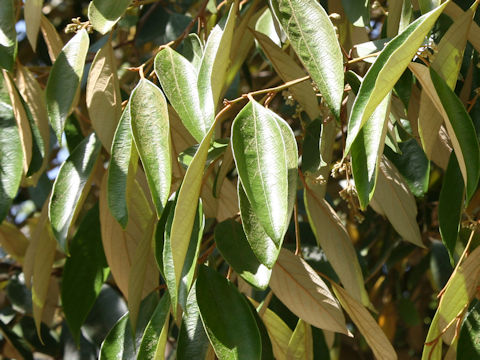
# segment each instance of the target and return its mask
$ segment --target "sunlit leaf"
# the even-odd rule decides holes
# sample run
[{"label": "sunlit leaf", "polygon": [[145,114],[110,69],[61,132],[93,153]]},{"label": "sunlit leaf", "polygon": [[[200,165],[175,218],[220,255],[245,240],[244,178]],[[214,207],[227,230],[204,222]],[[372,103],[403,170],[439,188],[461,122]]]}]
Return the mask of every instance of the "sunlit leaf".
[{"label": "sunlit leaf", "polygon": [[246,299],[240,294],[235,286],[217,272],[203,265],[199,268],[196,286],[196,295],[202,321],[206,329],[208,336],[218,358],[223,359],[260,359],[261,355],[261,349],[260,334]]},{"label": "sunlit leaf", "polygon": [[17,36],[15,28],[15,4],[14,0],[0,0],[0,7],[2,10],[0,13],[0,67],[9,71],[12,71],[17,53]]},{"label": "sunlit leaf", "polygon": [[[468,36],[468,40],[477,51],[480,51],[480,38],[478,35],[480,32],[480,26],[475,22],[471,22],[469,31]],[[454,2],[449,2],[448,6],[445,9],[444,13],[454,19],[462,16],[463,12],[462,8]]]},{"label": "sunlit leaf", "polygon": [[83,140],[63,164],[54,183],[52,191],[52,196],[49,206],[49,216],[53,232],[62,250],[68,252],[68,245],[67,240],[68,232],[73,220],[76,209],[80,206],[82,194],[85,188],[89,189],[87,184],[99,156],[101,144],[93,132]]},{"label": "sunlit leaf", "polygon": [[32,47],[33,51],[36,51],[37,39],[40,28],[41,18],[42,12],[43,0],[26,0],[24,7],[24,14],[26,27],[26,31],[28,40]]},{"label": "sunlit leaf", "polygon": [[53,24],[42,14],[41,17],[41,28],[42,34],[48,49],[49,56],[53,64],[59,55],[63,47],[63,43]]},{"label": "sunlit leaf", "polygon": [[319,89],[324,99],[335,116],[339,118],[344,85],[343,70],[343,58],[334,27],[322,6],[315,0],[300,1],[296,0],[271,0],[270,3],[274,13],[290,41],[292,46]]},{"label": "sunlit leaf", "polygon": [[255,25],[255,32],[262,34],[269,38],[274,45],[281,47],[282,42],[277,32],[277,28],[272,13],[268,7],[261,15],[258,19]]},{"label": "sunlit leaf", "polygon": [[47,108],[50,122],[60,144],[61,139],[66,120],[72,109],[75,105],[74,102],[80,83],[83,73],[84,66],[89,44],[89,38],[86,30],[82,29],[65,45],[54,63],[50,72],[46,89],[46,94]]},{"label": "sunlit leaf", "polygon": [[348,133],[346,142],[345,155],[349,152],[352,144],[362,127],[385,97],[389,93],[408,65],[426,36],[438,18],[448,2],[446,2],[434,10],[422,16],[409,25],[405,30],[389,42],[378,57],[365,76],[352,109],[348,125]]},{"label": "sunlit leaf", "polygon": [[148,80],[142,79],[133,91],[130,100],[130,109],[131,125],[134,141],[145,170],[149,186],[158,215],[159,217],[170,195],[171,179],[170,129],[169,131],[168,111],[166,100],[160,89]]},{"label": "sunlit leaf", "polygon": [[312,360],[314,359],[313,348],[313,343],[311,326],[305,322],[300,318],[291,337],[289,340],[287,350],[287,359],[299,359]]},{"label": "sunlit leaf", "polygon": [[94,0],[90,2],[88,10],[88,17],[94,29],[98,31],[102,34],[104,34],[111,30],[112,28],[120,18],[130,4],[132,0]]},{"label": "sunlit leaf", "polygon": [[349,334],[345,324],[345,319],[338,303],[326,285],[320,277],[304,260],[287,250],[282,249],[273,270],[270,282],[270,286],[275,295],[297,316],[308,323],[322,329],[338,332],[345,334]]}]

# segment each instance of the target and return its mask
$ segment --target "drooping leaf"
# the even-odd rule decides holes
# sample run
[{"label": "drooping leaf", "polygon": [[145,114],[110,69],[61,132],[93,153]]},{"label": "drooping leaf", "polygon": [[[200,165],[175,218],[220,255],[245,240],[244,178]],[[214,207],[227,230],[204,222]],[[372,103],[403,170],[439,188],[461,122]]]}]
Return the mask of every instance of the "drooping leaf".
[{"label": "drooping leaf", "polygon": [[131,131],[130,104],[128,102],[119,121],[114,136],[111,151],[112,154],[108,170],[108,205],[113,216],[119,222],[124,229],[127,225],[128,221],[128,215],[127,194],[129,187],[129,183],[133,181],[138,159],[138,154],[133,143]]},{"label": "drooping leaf", "polygon": [[270,286],[275,295],[297,316],[308,323],[322,329],[338,332],[345,334],[349,334],[345,324],[345,319],[338,303],[326,285],[320,277],[304,260],[287,250],[282,249],[273,270],[270,282]]},{"label": "drooping leaf", "polygon": [[479,303],[477,302],[473,308],[469,311],[462,325],[458,341],[457,350],[457,360],[461,360],[462,357],[474,359],[480,357],[480,324]]},{"label": "drooping leaf", "polygon": [[324,99],[334,115],[339,118],[344,85],[343,70],[343,58],[334,27],[322,6],[315,0],[300,1],[296,0],[271,0],[270,3],[275,15],[289,39],[292,46],[319,89]]},{"label": "drooping leaf", "polygon": [[368,27],[370,24],[370,0],[353,1],[347,0],[342,0],[342,5],[344,9],[349,21],[355,26],[360,27]]},{"label": "drooping leaf", "polygon": [[155,72],[166,95],[187,129],[198,142],[201,142],[208,131],[212,119],[206,117],[202,112],[199,95],[195,85],[198,79],[197,72],[194,66],[185,58],[169,47],[167,47],[158,53],[155,59]]},{"label": "drooping leaf", "polygon": [[52,66],[48,80],[46,90],[47,109],[50,122],[59,143],[61,143],[61,139],[65,122],[73,107],[75,98],[78,91],[84,68],[85,61],[89,45],[89,38],[86,30],[82,29],[65,45]]},{"label": "drooping leaf", "polygon": [[122,112],[120,89],[117,74],[116,60],[114,56],[111,40],[109,39],[106,43],[97,53],[93,61],[88,75],[86,91],[86,103],[92,126],[106,150],[110,151],[115,131]]},{"label": "drooping leaf", "polygon": [[14,0],[1,0],[0,7],[2,10],[0,13],[0,31],[2,35],[0,38],[0,68],[4,69],[12,72],[17,52],[17,36],[15,28],[15,4]]},{"label": "drooping leaf", "polygon": [[94,29],[98,31],[102,34],[104,34],[111,30],[112,28],[117,22],[130,4],[131,0],[91,0],[88,10],[88,17]]},{"label": "drooping leaf", "polygon": [[374,193],[379,164],[383,151],[385,141],[385,137],[387,133],[390,109],[391,93],[389,93],[377,107],[360,131],[352,145],[351,164],[356,188],[361,208],[365,209]]},{"label": "drooping leaf", "polygon": [[46,43],[50,59],[53,63],[59,55],[63,47],[63,43],[53,24],[47,19],[47,17],[42,14],[41,17],[41,29],[43,37]]},{"label": "drooping leaf", "polygon": [[11,204],[16,195],[22,177],[23,169],[23,151],[20,140],[19,130],[14,115],[12,106],[3,74],[0,75],[0,126],[2,130],[0,134],[0,222],[4,220],[9,210]]},{"label": "drooping leaf", "polygon": [[459,230],[465,192],[465,187],[460,170],[457,159],[454,153],[452,152],[447,169],[445,173],[439,198],[438,214],[439,230],[442,237],[442,240],[449,253],[451,259],[453,259],[454,252]]},{"label": "drooping leaf", "polygon": [[420,247],[424,247],[416,218],[417,214],[417,208],[415,200],[401,176],[389,160],[383,157],[378,168],[378,176],[376,188],[370,204],[376,212],[386,216],[396,231],[406,240]]},{"label": "drooping leaf", "polygon": [[166,292],[160,300],[144,332],[137,357],[138,360],[155,360],[164,358],[166,341],[167,339],[168,325],[168,321],[170,306],[169,296]]},{"label": "drooping leaf", "polygon": [[307,188],[304,192],[304,201],[309,221],[316,238],[319,245],[325,253],[329,262],[339,277],[344,286],[355,299],[366,306],[370,304],[369,298],[364,286],[364,281],[362,273],[355,250],[347,231],[336,213],[324,199],[319,199],[310,191]]},{"label": "drooping leaf", "polygon": [[95,205],[85,216],[71,243],[70,250],[70,255],[66,260],[63,271],[61,292],[62,304],[66,319],[73,336],[78,345],[80,339],[80,329],[100,292],[101,288],[107,277],[109,272],[102,245],[100,230],[99,212],[98,205]]},{"label": "drooping leaf", "polygon": [[[145,232],[148,225],[148,220],[152,218],[154,211],[153,207],[147,199],[145,191],[136,179],[133,178],[131,190],[127,192],[127,199],[128,211],[130,220],[124,230],[122,227],[112,215],[108,206],[107,195],[107,174],[104,175],[100,190],[100,220],[103,246],[108,264],[115,282],[127,301],[129,296],[129,278],[134,254]],[[142,294],[142,297],[147,295],[158,286],[159,274],[152,251],[148,255],[148,266]]]},{"label": "drooping leaf", "polygon": [[240,179],[248,199],[256,216],[269,236],[277,245],[281,243],[288,224],[288,174],[285,144],[282,137],[282,132],[278,123],[276,114],[254,101],[250,101],[237,116],[232,125],[232,148]]},{"label": "drooping leaf", "polygon": [[258,19],[255,25],[255,33],[259,33],[265,36],[271,40],[274,45],[281,47],[282,42],[277,32],[277,28],[271,11],[268,7],[261,15]]},{"label": "drooping leaf", "polygon": [[358,328],[372,350],[377,359],[396,360],[397,358],[397,354],[385,334],[375,320],[364,306],[352,297],[349,293],[339,286],[334,283],[332,283],[333,288],[342,306]]},{"label": "drooping leaf", "polygon": [[227,262],[232,266],[233,270],[249,283],[254,286],[261,289],[265,289],[268,285],[271,274],[271,270],[259,262],[252,250],[247,240],[241,225],[235,221],[230,219],[218,224],[215,228],[215,240],[218,249]]},{"label": "drooping leaf", "polygon": [[196,297],[196,281],[189,292],[185,310],[182,316],[182,322],[178,336],[177,353],[177,359],[182,360],[188,360],[196,357],[204,359],[209,346],[209,340],[205,332],[200,315]]},{"label": "drooping leaf", "polygon": [[274,359],[272,343],[266,327],[256,309],[251,302],[247,302],[250,308],[255,320],[258,329],[260,334],[261,340],[262,355],[261,360],[272,360]]},{"label": "drooping leaf", "polygon": [[196,33],[190,33],[183,41],[182,45],[182,49],[181,53],[193,66],[197,73],[200,66],[202,60],[203,54],[203,44],[199,37]]},{"label": "drooping leaf", "polygon": [[149,186],[158,215],[159,217],[170,195],[171,177],[171,169],[170,136],[168,110],[166,100],[163,94],[159,88],[149,81],[145,79],[141,79],[139,83],[133,91],[130,100],[130,107],[131,125],[134,141],[145,170]]},{"label": "drooping leaf", "polygon": [[63,251],[68,252],[67,236],[76,210],[80,205],[82,194],[85,188],[88,188],[87,184],[99,156],[101,144],[95,134],[91,132],[75,149],[63,164],[54,183],[52,191],[52,195],[49,206],[49,216],[51,223],[53,233]]},{"label": "drooping leaf", "polygon": [[349,152],[352,144],[362,127],[385,97],[390,91],[401,76],[422,43],[426,35],[430,30],[448,3],[448,1],[435,9],[422,16],[409,25],[403,32],[398,35],[387,44],[368,71],[363,80],[358,94],[352,108],[348,125],[348,131],[345,150],[345,155]]},{"label": "drooping leaf", "polygon": [[314,359],[313,348],[312,330],[310,325],[305,322],[300,318],[291,337],[289,340],[287,350],[287,359],[299,359],[312,360]]},{"label": "drooping leaf", "polygon": [[36,51],[36,47],[38,35],[40,28],[41,18],[42,12],[43,0],[26,0],[24,7],[24,13],[26,28],[27,37],[30,44],[33,50]]},{"label": "drooping leaf", "polygon": [[[475,22],[471,22],[469,31],[468,36],[468,40],[477,51],[480,51],[480,39],[478,35],[480,32],[480,26]],[[445,9],[444,13],[454,19],[462,16],[463,12],[462,8],[458,4],[454,2],[449,2],[448,6]]]},{"label": "drooping leaf", "polygon": [[196,295],[198,306],[202,320],[207,332],[208,336],[218,358],[223,359],[261,359],[261,347],[260,334],[249,306],[244,297],[238,292],[237,288],[226,279],[214,270],[202,265],[198,271],[198,276],[196,284]]}]

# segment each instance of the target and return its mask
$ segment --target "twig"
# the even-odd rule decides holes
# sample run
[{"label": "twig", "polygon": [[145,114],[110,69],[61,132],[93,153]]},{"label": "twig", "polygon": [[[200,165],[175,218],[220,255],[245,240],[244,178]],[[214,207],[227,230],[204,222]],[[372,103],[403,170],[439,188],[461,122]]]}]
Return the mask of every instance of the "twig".
[{"label": "twig", "polygon": [[296,198],[294,206],[294,218],[295,230],[296,246],[295,255],[300,256],[301,256],[301,251],[300,234],[298,218],[298,201]]},{"label": "twig", "polygon": [[346,62],[345,64],[349,64],[348,65],[356,63],[364,60],[365,59],[372,57],[378,56],[381,52],[377,52],[360,57],[352,59]]}]

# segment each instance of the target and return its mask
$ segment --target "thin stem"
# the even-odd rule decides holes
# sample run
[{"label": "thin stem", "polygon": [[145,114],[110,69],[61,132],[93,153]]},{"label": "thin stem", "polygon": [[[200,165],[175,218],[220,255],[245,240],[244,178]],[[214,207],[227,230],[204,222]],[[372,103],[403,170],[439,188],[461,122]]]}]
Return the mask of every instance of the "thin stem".
[{"label": "thin stem", "polygon": [[363,61],[365,59],[377,56],[382,52],[378,51],[380,52],[377,52],[360,57],[352,59],[346,62],[345,64],[349,64],[348,65]]},{"label": "thin stem", "polygon": [[296,198],[294,206],[294,216],[295,230],[296,246],[295,255],[300,256],[301,256],[301,251],[300,234],[298,218],[298,201]]}]

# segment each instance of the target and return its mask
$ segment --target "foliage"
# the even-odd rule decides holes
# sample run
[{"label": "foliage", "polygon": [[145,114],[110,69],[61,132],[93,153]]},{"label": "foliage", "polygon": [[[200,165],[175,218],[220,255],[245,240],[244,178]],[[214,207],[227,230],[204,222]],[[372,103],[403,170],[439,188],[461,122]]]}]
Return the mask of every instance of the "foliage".
[{"label": "foliage", "polygon": [[325,0],[234,0],[216,1],[98,0],[86,1],[0,0],[0,271],[2,276],[0,329],[2,357],[32,359],[40,353],[51,358],[121,359],[301,359],[404,358],[429,359],[478,357],[480,254],[478,230],[480,161],[480,30],[476,13],[479,0],[391,0],[387,1]]}]

